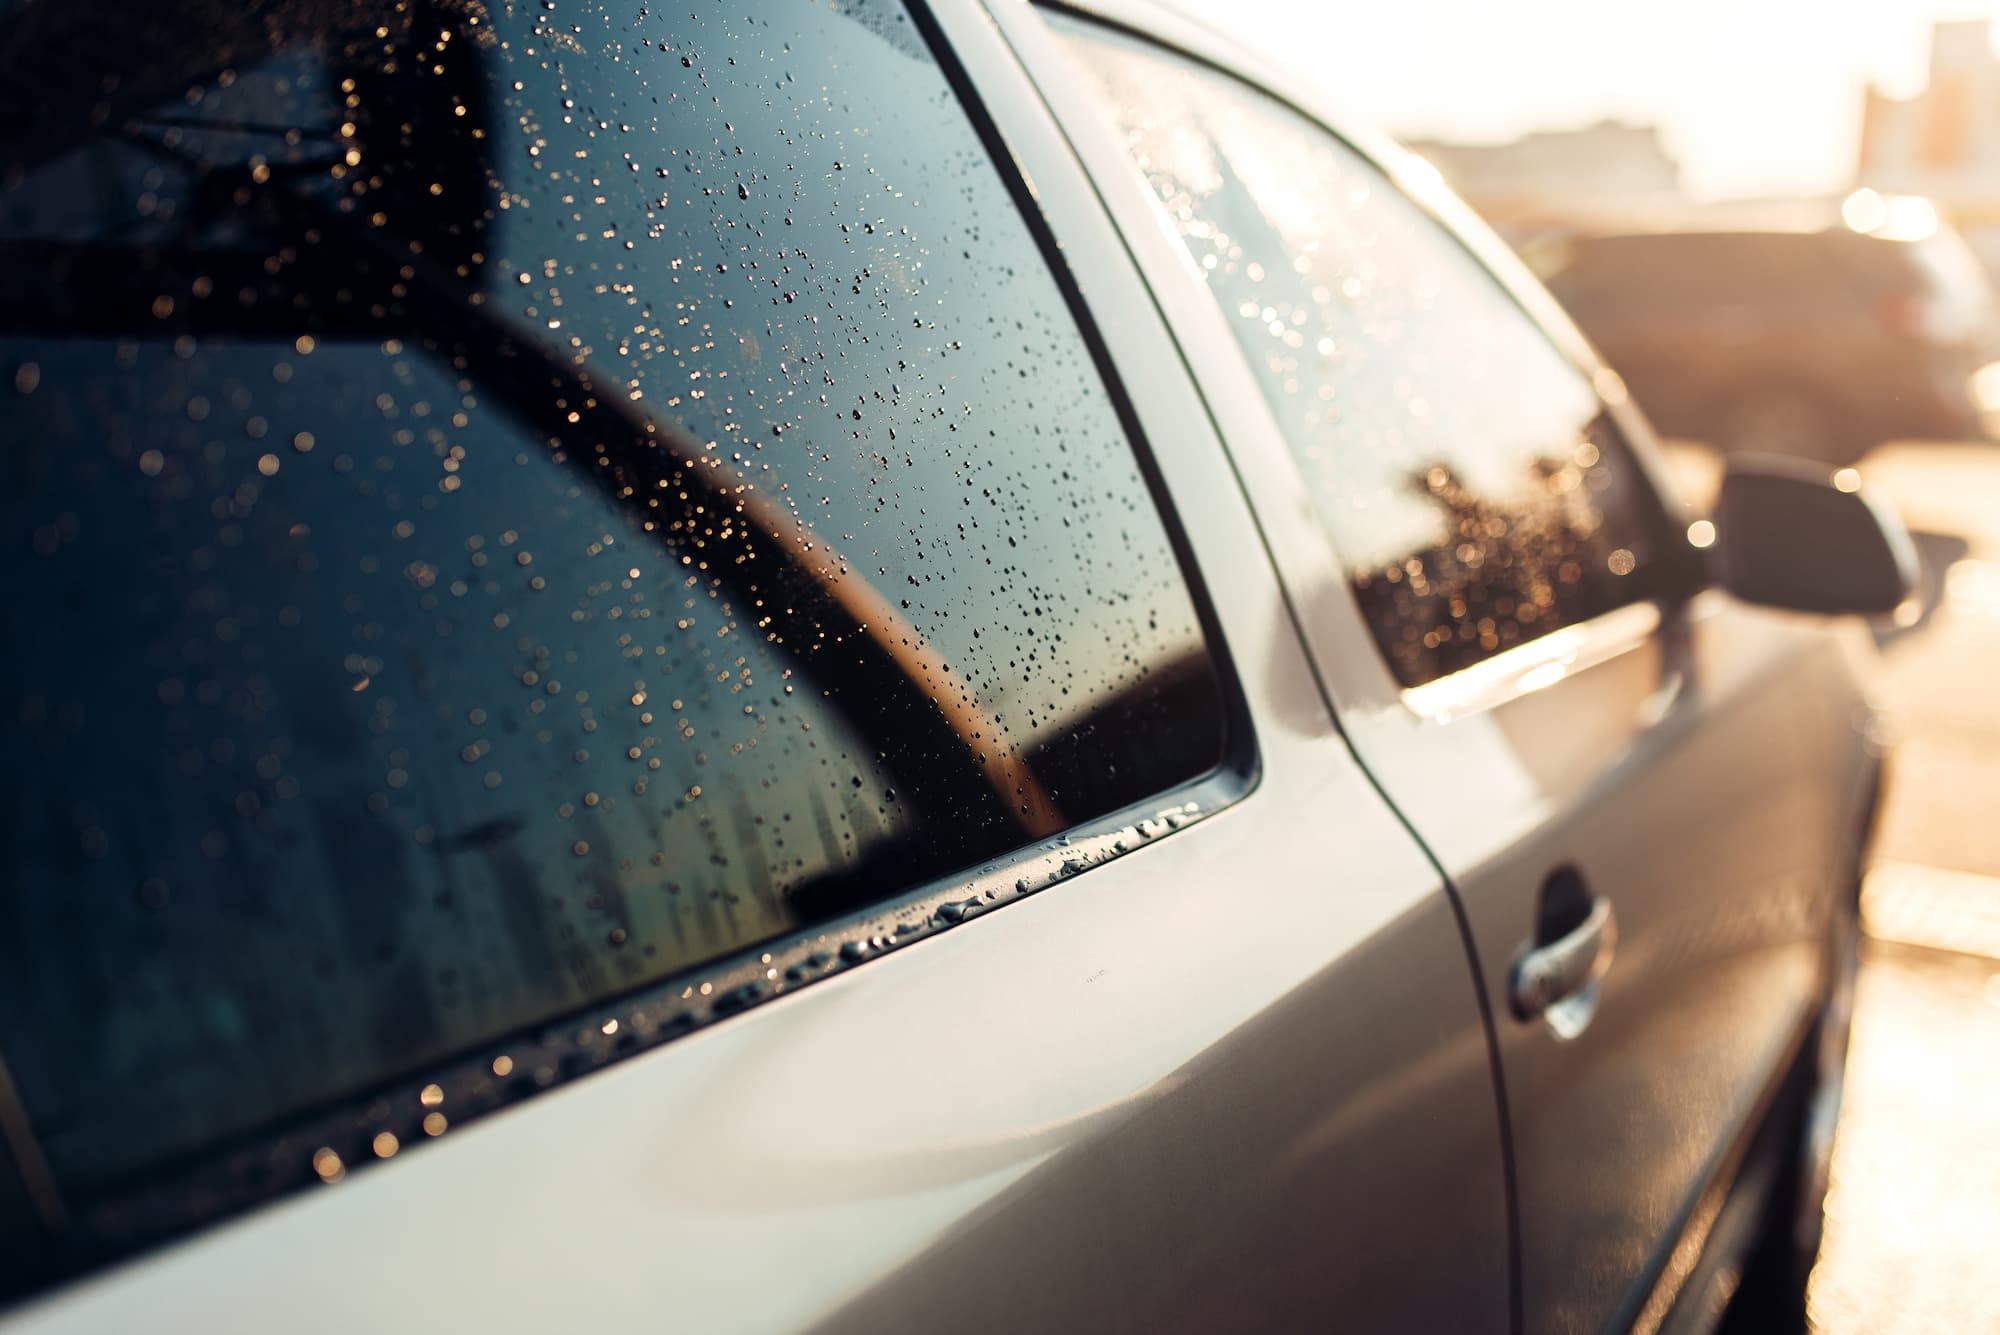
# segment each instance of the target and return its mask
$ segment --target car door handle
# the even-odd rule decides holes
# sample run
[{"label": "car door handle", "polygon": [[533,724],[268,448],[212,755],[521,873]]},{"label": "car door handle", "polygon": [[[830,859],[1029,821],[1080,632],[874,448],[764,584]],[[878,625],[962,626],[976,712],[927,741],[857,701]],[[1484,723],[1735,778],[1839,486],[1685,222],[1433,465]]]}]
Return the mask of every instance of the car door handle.
[{"label": "car door handle", "polygon": [[1529,1020],[1594,985],[1609,966],[1617,938],[1615,916],[1609,899],[1597,895],[1583,921],[1553,942],[1525,947],[1515,959],[1510,975],[1509,994],[1516,1018]]}]

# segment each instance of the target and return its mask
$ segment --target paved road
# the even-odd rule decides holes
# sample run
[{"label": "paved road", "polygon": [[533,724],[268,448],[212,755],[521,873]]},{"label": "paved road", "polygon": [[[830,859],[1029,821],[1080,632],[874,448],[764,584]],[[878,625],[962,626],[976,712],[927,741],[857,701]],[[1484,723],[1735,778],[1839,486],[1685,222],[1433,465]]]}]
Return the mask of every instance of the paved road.
[{"label": "paved road", "polygon": [[1956,1335],[2000,1331],[2000,1154],[1995,1139],[2000,1090],[2000,962],[1976,956],[1878,944],[1870,949],[1859,987],[1846,1102],[1836,1144],[1826,1241],[1809,1290],[1810,1311],[1821,1335]]},{"label": "paved road", "polygon": [[1968,547],[1948,576],[1946,598],[1931,624],[1891,648],[1887,688],[1903,736],[1897,752],[1898,771],[1881,836],[1880,857],[2000,877],[2000,772],[2000,599],[2000,448],[1946,447],[1890,447],[1864,462],[1864,479],[1892,500],[1913,530],[1958,536]]},{"label": "paved road", "polygon": [[1943,602],[1925,627],[1887,647],[1886,695],[1901,735],[1874,870],[1864,891],[1864,915],[1874,938],[1859,986],[1846,1106],[1836,1145],[1828,1236],[1810,1293],[1812,1315],[1823,1335],[1898,1335],[2000,1331],[2000,918],[2000,545],[2000,447],[1902,446],[1883,449],[1862,464],[1865,481],[1893,502],[1913,529],[1964,542],[1930,540],[1930,551],[1956,559],[1946,572]]},{"label": "paved road", "polygon": [[[1886,646],[1885,696],[1900,734],[1894,777],[1862,906],[1871,937],[1860,982],[1844,1112],[1836,1143],[1827,1239],[1809,1291],[1812,1317],[1822,1335],[1935,1335],[2000,1331],[2000,447],[1896,445],[1879,450],[1861,464],[1866,485],[1896,506],[1940,567],[1944,597],[1925,624]],[[1676,467],[1693,496],[1713,483],[1713,461],[1676,452]]]}]

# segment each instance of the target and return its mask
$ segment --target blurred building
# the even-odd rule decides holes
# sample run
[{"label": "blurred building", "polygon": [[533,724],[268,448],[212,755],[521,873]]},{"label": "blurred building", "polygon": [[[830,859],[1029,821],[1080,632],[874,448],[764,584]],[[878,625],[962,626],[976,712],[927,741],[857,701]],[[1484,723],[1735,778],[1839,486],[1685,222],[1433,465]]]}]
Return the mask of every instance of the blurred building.
[{"label": "blurred building", "polygon": [[1883,192],[1929,196],[1946,217],[1957,223],[1991,267],[2000,261],[2000,60],[1992,45],[1989,19],[1967,19],[1933,24],[1928,85],[1919,95],[1905,99],[1890,98],[1872,85],[1867,89],[1857,175],[1858,183]]},{"label": "blurred building", "polygon": [[1407,140],[1405,145],[1434,164],[1456,191],[1488,219],[1500,226],[1536,218],[1605,212],[1640,212],[1677,205],[1681,199],[1679,163],[1665,150],[1657,127],[1606,120],[1578,129],[1535,131],[1503,144],[1470,144],[1420,139]]}]

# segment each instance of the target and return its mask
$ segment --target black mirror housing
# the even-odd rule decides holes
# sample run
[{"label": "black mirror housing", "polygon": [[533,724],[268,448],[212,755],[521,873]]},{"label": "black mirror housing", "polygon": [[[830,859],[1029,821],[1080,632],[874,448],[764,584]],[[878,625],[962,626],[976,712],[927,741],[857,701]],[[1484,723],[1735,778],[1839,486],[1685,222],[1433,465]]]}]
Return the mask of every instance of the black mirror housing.
[{"label": "black mirror housing", "polygon": [[1838,473],[1805,460],[1770,457],[1732,458],[1715,504],[1715,570],[1722,586],[1744,601],[1797,611],[1883,615],[1894,612],[1912,593],[1918,575],[1918,560],[1910,535],[1893,512],[1866,497],[1851,469]]}]

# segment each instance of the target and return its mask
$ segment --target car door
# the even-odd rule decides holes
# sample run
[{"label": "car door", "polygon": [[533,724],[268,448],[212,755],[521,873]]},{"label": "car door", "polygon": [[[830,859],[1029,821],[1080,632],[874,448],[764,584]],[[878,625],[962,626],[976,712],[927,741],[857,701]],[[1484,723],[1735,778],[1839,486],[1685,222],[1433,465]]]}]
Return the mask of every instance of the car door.
[{"label": "car door", "polygon": [[[1435,176],[1405,160],[1397,180],[1290,103],[1154,42],[1065,15],[1050,18],[1077,61],[1045,81],[1085,159],[1112,181],[1111,152],[1087,121],[1107,113],[1125,161],[1117,208],[1177,327],[1223,323],[1242,356],[1199,365],[1348,738],[1456,885],[1477,950],[1506,1082],[1520,1226],[1522,1320],[1529,1331],[1591,1331],[1659,1317],[1702,1239],[1702,1193],[1720,1181],[1797,1045],[1821,983],[1821,924],[1837,851],[1835,816],[1854,779],[1815,631],[1693,594],[1693,553],[1631,433],[1643,427],[1605,402],[1617,383],[1591,374],[1408,190],[1436,190]],[[1212,54],[1213,40],[1166,24],[1191,46]]]},{"label": "car door", "polygon": [[1444,881],[1342,742],[1220,444],[1147,291],[1039,100],[977,7],[727,0],[662,13],[594,0],[522,8],[382,3],[223,16],[204,3],[128,5],[179,42],[83,43],[111,11],[36,10],[15,34],[24,50],[66,53],[33,144],[3,142],[0,286],[42,297],[0,309],[10,443],[0,560],[19,589],[0,673],[0,743],[34,775],[0,806],[0,1296],[7,1330],[1315,1329],[1500,1331],[1507,1317],[1505,1152],[1480,996]]}]

